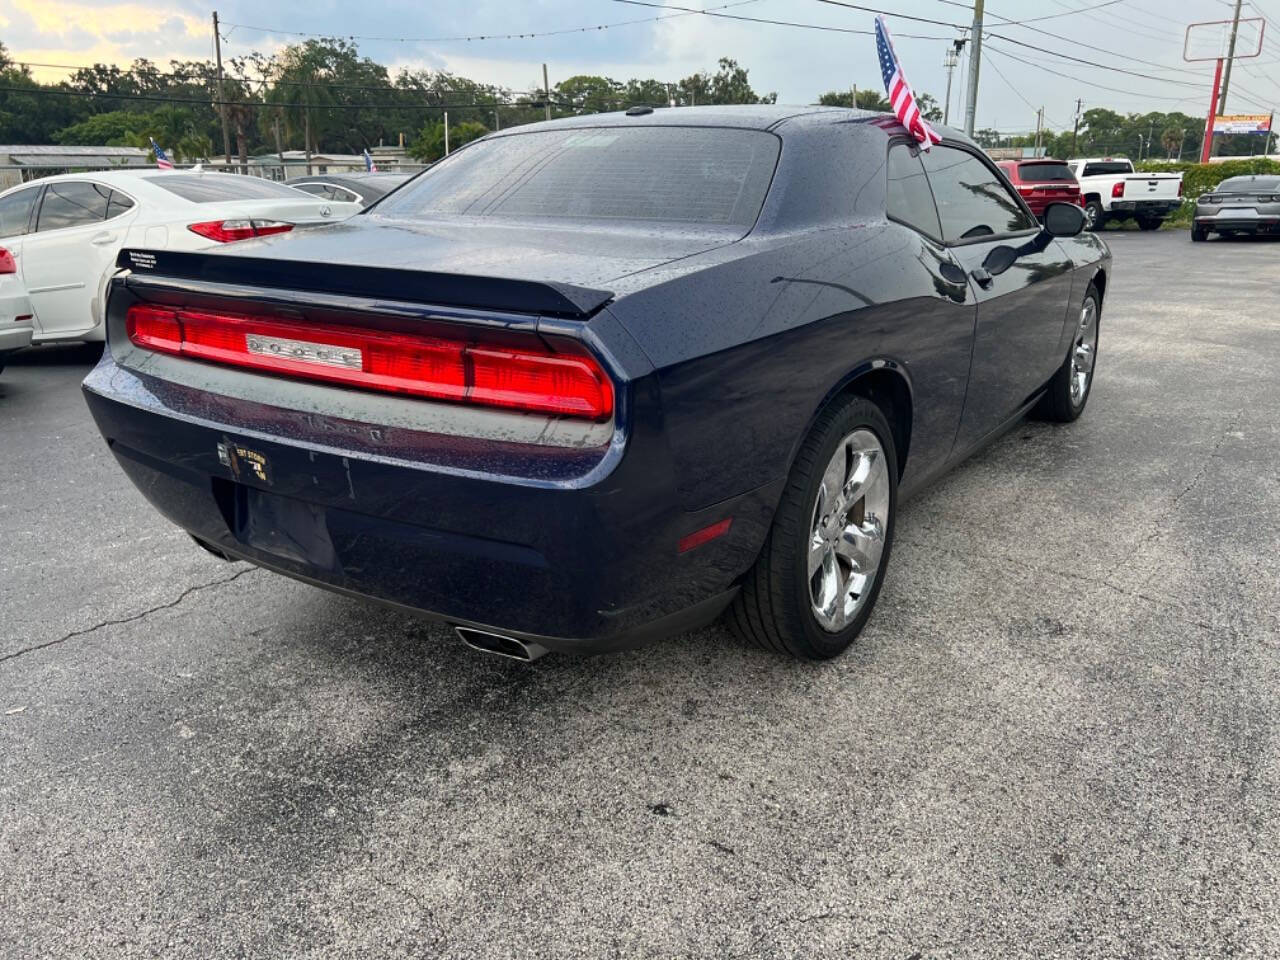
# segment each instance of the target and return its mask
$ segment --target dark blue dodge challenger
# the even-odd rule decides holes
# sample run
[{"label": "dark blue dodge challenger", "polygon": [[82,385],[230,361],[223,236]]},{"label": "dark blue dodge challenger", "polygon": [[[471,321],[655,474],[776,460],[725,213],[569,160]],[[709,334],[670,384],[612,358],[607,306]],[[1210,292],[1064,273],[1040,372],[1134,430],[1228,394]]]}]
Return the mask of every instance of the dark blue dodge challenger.
[{"label": "dark blue dodge challenger", "polygon": [[208,550],[331,589],[415,609],[452,624],[471,646],[528,660],[547,650],[603,652],[725,617],[734,632],[767,648],[805,658],[830,658],[845,649],[867,621],[885,576],[899,501],[1031,411],[1057,421],[1075,420],[1089,397],[1111,256],[1073,205],[1050,206],[1043,228],[985,155],[958,133],[924,153],[890,117],[828,108],[707,107],[584,117],[507,130],[469,145],[349,221],[198,254],[125,250],[109,289],[107,354],[83,384],[89,406],[114,455],[144,496]]}]

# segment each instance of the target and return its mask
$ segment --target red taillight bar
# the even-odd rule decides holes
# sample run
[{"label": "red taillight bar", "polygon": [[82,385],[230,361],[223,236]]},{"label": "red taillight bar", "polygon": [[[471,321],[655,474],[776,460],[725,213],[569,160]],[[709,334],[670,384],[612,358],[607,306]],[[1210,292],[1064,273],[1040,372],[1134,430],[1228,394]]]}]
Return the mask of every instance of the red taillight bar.
[{"label": "red taillight bar", "polygon": [[17,274],[17,268],[16,261],[12,253],[6,248],[0,247],[0,275]]},{"label": "red taillight bar", "polygon": [[287,319],[135,304],[128,309],[126,327],[128,338],[139,347],[185,357],[351,387],[428,398],[604,420],[613,413],[613,385],[599,363],[590,354],[558,352],[536,341],[516,347],[410,334],[351,325],[311,324]]},{"label": "red taillight bar", "polygon": [[1114,198],[1124,197],[1125,188],[1125,181],[1122,180],[1115,183],[1112,188],[1111,195]]},{"label": "red taillight bar", "polygon": [[220,243],[234,242],[250,238],[268,236],[288,232],[294,228],[293,224],[282,221],[242,218],[217,221],[198,222],[188,225],[188,230],[202,236]]}]

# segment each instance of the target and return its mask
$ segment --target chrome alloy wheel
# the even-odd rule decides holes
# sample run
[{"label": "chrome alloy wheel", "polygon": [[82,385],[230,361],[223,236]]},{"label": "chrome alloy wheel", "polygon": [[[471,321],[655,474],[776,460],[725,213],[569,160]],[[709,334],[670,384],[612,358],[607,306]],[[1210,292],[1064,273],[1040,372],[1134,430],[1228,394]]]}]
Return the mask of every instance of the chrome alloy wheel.
[{"label": "chrome alloy wheel", "polygon": [[812,612],[824,631],[838,633],[851,623],[870,594],[880,566],[889,519],[890,493],[888,468],[883,447],[874,432],[861,427],[841,440],[823,475],[813,511],[807,565]]},{"label": "chrome alloy wheel", "polygon": [[1095,362],[1098,338],[1098,312],[1096,302],[1091,295],[1085,299],[1076,331],[1071,360],[1071,370],[1070,391],[1072,406],[1079,406],[1087,393]]}]

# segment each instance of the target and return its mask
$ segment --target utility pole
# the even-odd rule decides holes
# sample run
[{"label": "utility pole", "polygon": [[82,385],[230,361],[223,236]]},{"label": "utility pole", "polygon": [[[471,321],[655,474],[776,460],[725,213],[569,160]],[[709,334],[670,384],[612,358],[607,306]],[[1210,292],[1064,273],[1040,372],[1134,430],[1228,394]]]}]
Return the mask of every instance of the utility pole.
[{"label": "utility pole", "polygon": [[545,118],[548,122],[551,118],[551,108],[547,65],[543,63],[542,68],[544,80]]},{"label": "utility pole", "polygon": [[958,58],[957,51],[954,46],[949,48],[944,56],[944,61],[943,65],[947,73],[946,94],[944,104],[944,115],[943,124],[947,125],[949,121],[949,112],[953,72],[958,63]]},{"label": "utility pole", "polygon": [[1036,156],[1039,156],[1039,152],[1041,144],[1041,134],[1044,110],[1043,106],[1037,110],[1037,120],[1035,136],[1035,143],[1034,147]]},{"label": "utility pole", "polygon": [[1082,104],[1082,100],[1078,99],[1077,101],[1073,129],[1072,152],[1072,157],[1076,156],[1077,152],[1078,129]]},{"label": "utility pole", "polygon": [[500,131],[500,114],[499,109],[495,107],[494,113],[495,125],[495,131]]},{"label": "utility pole", "polygon": [[[1226,112],[1228,89],[1237,38],[1238,28],[1242,4],[1242,0],[1236,0],[1235,4],[1227,55],[1222,77],[1220,94],[1216,110],[1218,115],[1222,115]],[[1212,139],[1210,146],[1210,155],[1216,155],[1220,145],[1220,140]]]},{"label": "utility pole", "polygon": [[964,133],[972,138],[974,130],[980,65],[984,4],[983,0],[975,0],[972,30],[972,49],[970,57]]},{"label": "utility pole", "polygon": [[303,87],[304,97],[304,142],[306,165],[306,172],[308,176],[312,175],[311,127],[310,106],[310,83]]},{"label": "utility pole", "polygon": [[226,108],[222,61],[220,47],[220,39],[218,15],[214,10],[212,17],[215,46],[218,108],[220,114],[226,166],[230,167],[231,163],[229,126]]},{"label": "utility pole", "polygon": [[1236,0],[1226,61],[1222,81],[1218,111],[1220,115],[1225,113],[1227,104],[1228,89],[1231,73],[1231,68],[1236,45],[1239,21],[1241,12],[1242,0]]},{"label": "utility pole", "polygon": [[449,136],[449,125],[448,112],[444,110],[443,115],[444,141],[444,155],[447,157],[450,151]]}]

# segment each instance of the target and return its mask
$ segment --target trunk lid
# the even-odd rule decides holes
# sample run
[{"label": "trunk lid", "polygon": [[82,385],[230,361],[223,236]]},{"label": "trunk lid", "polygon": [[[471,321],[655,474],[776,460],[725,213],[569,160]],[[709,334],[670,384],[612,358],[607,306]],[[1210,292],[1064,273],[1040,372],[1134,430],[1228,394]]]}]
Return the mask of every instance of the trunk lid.
[{"label": "trunk lid", "polygon": [[276,220],[307,226],[340,222],[352,216],[363,208],[357,203],[331,201],[301,196],[297,199],[287,198],[256,199],[221,201],[197,206],[198,215],[201,220],[247,218]]},{"label": "trunk lid", "polygon": [[741,236],[737,230],[711,229],[690,230],[663,224],[651,228],[550,225],[545,221],[494,223],[490,220],[392,220],[366,213],[322,231],[309,231],[242,243],[224,252],[228,255],[335,265],[378,267],[471,277],[482,277],[592,287],[735,241]]}]

